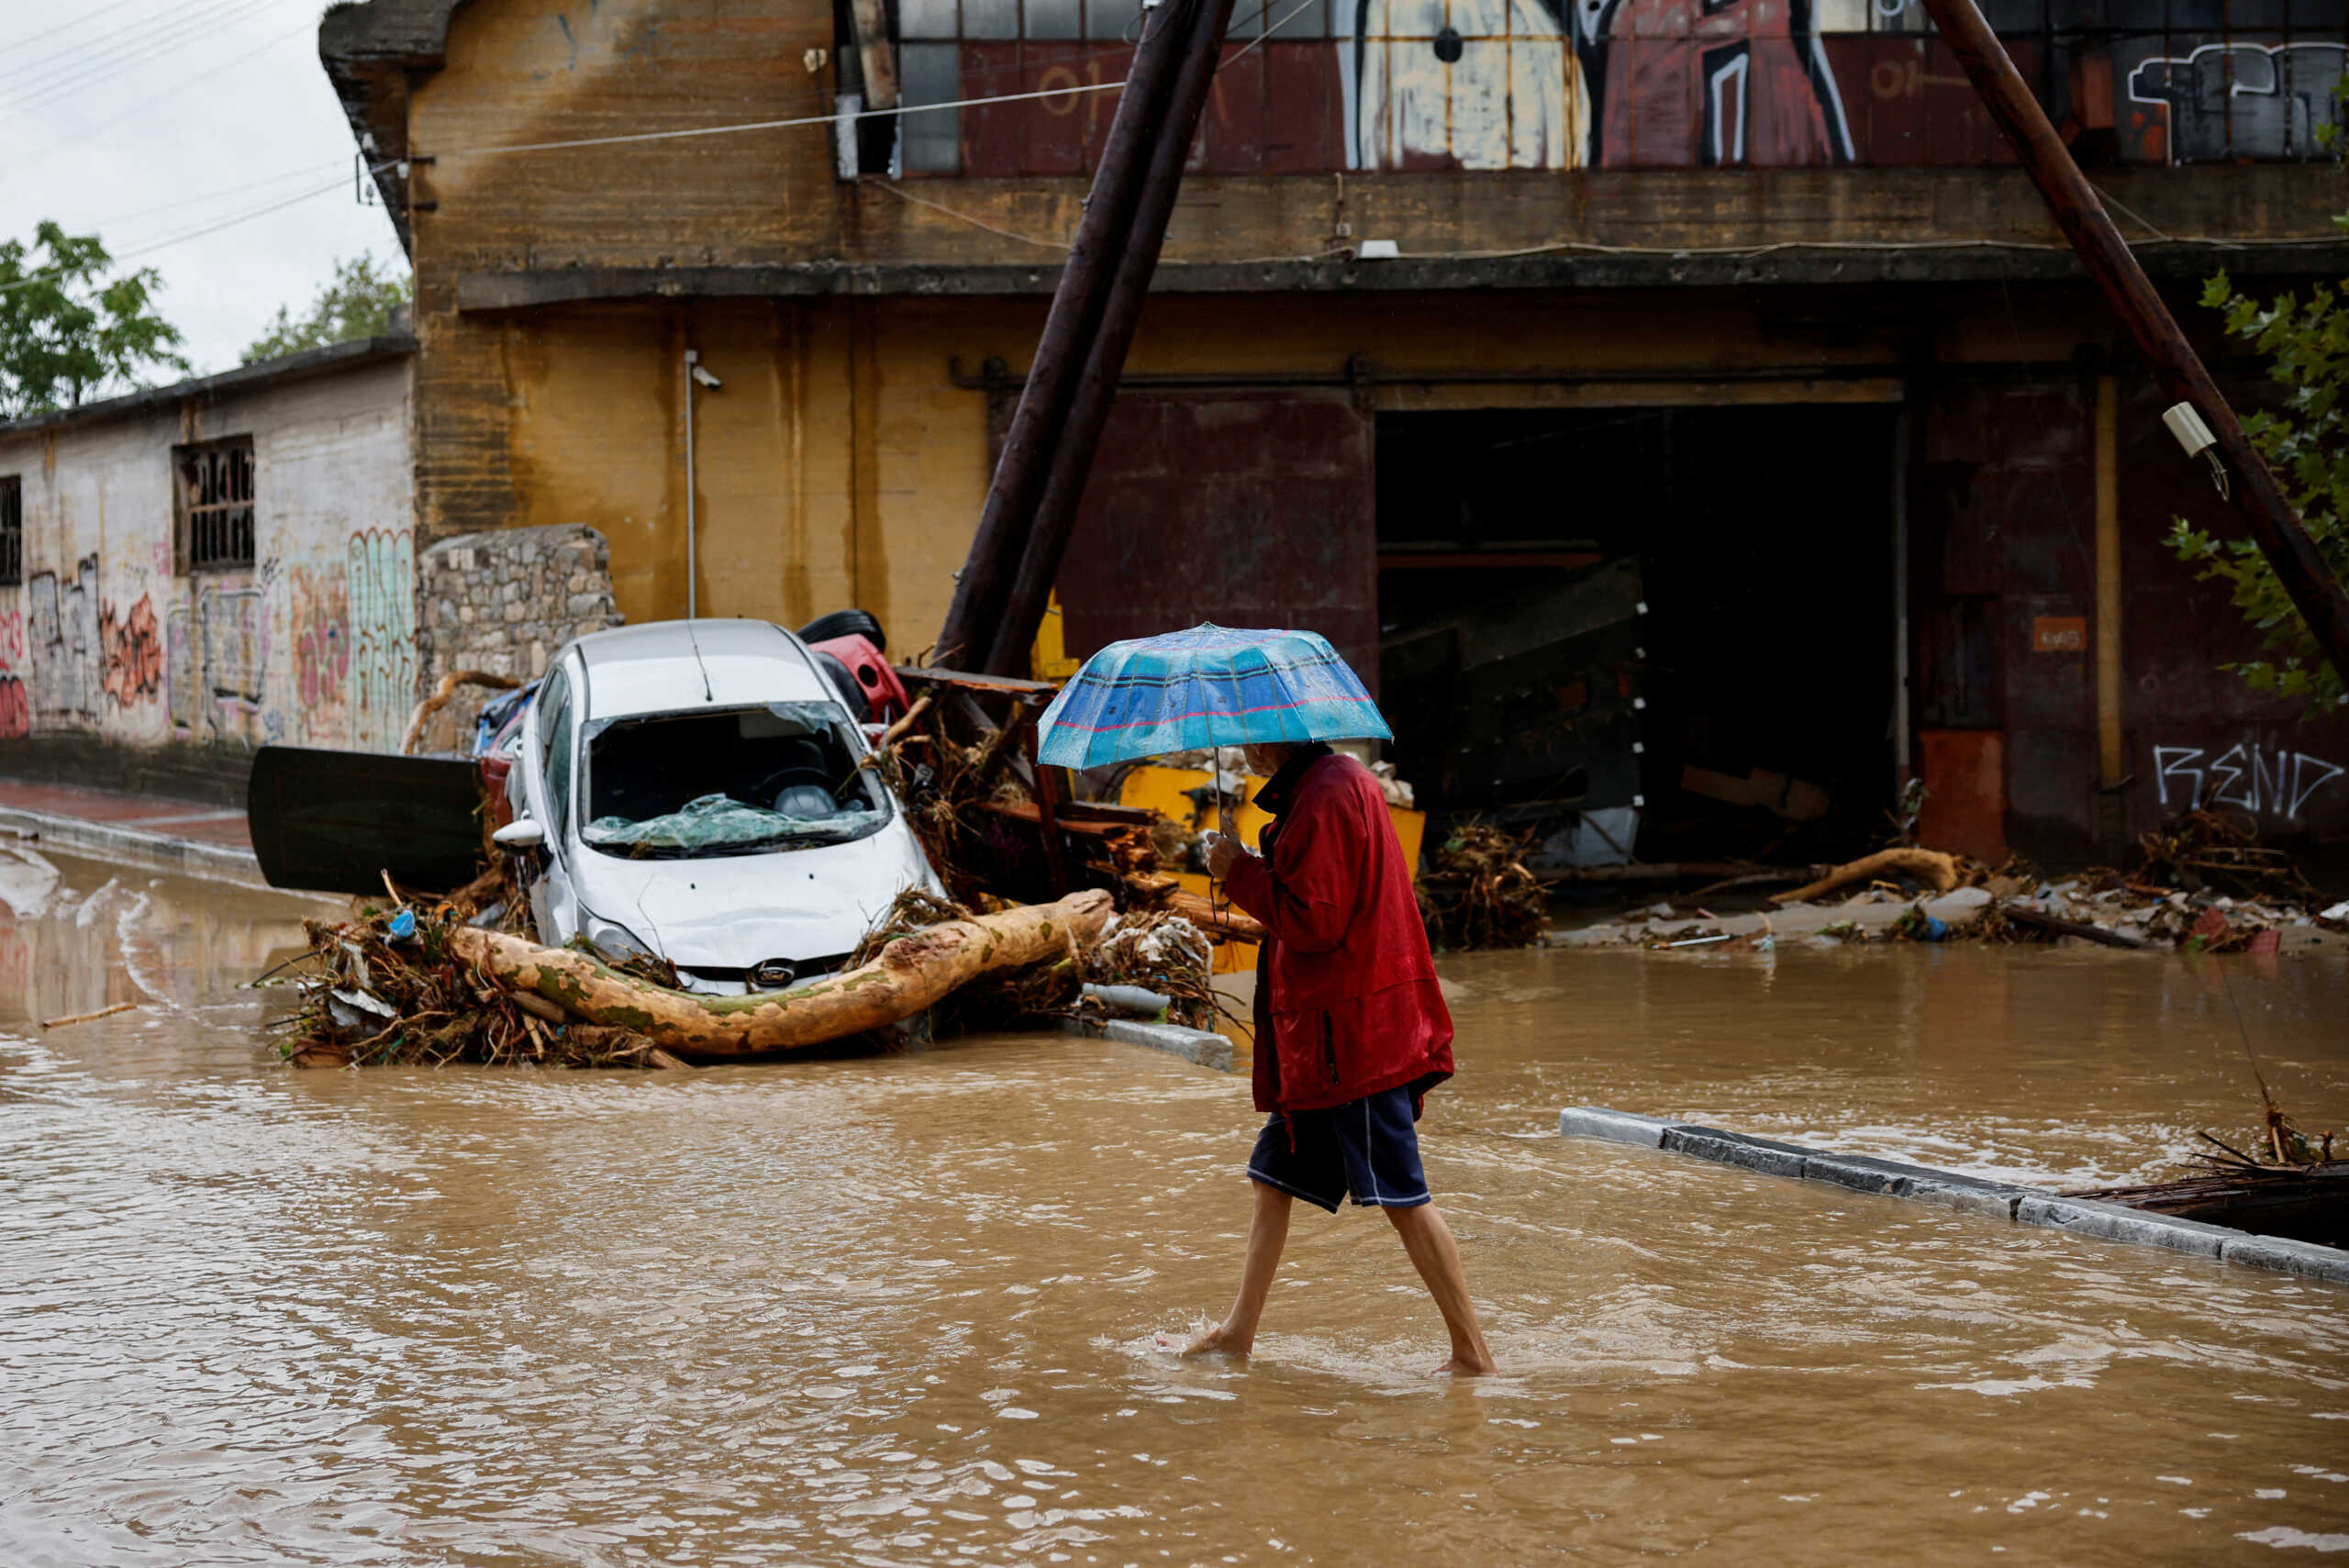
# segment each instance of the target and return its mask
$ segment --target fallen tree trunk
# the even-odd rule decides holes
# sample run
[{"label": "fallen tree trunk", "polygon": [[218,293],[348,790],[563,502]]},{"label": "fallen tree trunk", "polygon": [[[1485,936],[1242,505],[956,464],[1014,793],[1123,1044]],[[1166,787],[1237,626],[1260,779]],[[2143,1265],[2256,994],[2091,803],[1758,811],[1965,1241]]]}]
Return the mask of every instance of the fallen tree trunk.
[{"label": "fallen tree trunk", "polygon": [[541,947],[502,934],[465,927],[451,931],[451,947],[458,954],[518,993],[533,994],[586,1022],[631,1029],[664,1048],[701,1057],[743,1056],[813,1046],[883,1028],[914,1016],[980,975],[1048,961],[1099,938],[1113,910],[1110,894],[1089,889],[1048,905],[1019,906],[971,919],[943,922],[892,941],[871,962],[842,973],[783,991],[735,996],[701,996],[621,974],[581,951]]},{"label": "fallen tree trunk", "polygon": [[1919,848],[1892,848],[1839,865],[1819,879],[1796,889],[1770,895],[1771,902],[1781,905],[1809,901],[1851,884],[1890,873],[1904,873],[1930,883],[1937,893],[1946,893],[1957,887],[1962,877],[1954,855]]},{"label": "fallen tree trunk", "polygon": [[1163,907],[1170,913],[1183,917],[1203,931],[1238,940],[1263,942],[1268,934],[1263,925],[1233,905],[1217,903],[1208,897],[1185,890],[1177,890],[1167,896]]}]

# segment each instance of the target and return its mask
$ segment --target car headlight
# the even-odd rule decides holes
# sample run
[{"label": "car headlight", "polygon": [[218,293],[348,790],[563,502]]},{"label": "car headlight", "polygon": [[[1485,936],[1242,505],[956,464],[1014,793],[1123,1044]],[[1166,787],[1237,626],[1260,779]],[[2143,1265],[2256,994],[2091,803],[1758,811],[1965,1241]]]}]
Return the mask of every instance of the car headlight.
[{"label": "car headlight", "polygon": [[582,934],[589,945],[608,961],[615,962],[630,959],[659,957],[651,948],[625,927],[589,913],[582,929]]}]

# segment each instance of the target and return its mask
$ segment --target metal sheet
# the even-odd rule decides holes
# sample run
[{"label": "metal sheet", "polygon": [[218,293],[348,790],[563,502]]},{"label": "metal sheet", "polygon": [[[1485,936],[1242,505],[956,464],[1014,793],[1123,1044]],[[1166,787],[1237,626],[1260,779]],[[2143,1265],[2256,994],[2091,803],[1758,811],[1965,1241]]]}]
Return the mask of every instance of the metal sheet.
[{"label": "metal sheet", "polygon": [[1312,393],[1261,398],[1130,394],[1117,399],[1057,582],[1069,655],[1081,658],[1112,640],[1157,633],[1208,620],[1233,626],[1300,628],[1326,636],[1375,693],[1378,664],[1371,424],[1342,393]]}]

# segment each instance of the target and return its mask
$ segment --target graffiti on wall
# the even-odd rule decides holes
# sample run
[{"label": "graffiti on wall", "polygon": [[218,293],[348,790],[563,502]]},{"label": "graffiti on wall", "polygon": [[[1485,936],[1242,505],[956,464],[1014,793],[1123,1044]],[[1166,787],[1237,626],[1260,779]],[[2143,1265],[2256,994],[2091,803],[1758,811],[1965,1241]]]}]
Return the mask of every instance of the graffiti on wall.
[{"label": "graffiti on wall", "polygon": [[1338,55],[1350,129],[1349,168],[1558,169],[1581,166],[1589,134],[1588,101],[1581,65],[1567,42],[1564,26],[1542,0],[1341,0]]},{"label": "graffiti on wall", "polygon": [[36,721],[74,725],[93,723],[98,716],[101,684],[99,665],[101,643],[98,623],[98,559],[95,554],[82,558],[72,579],[62,583],[53,570],[29,573],[26,579],[28,657],[32,676],[32,713]]},{"label": "graffiti on wall", "polygon": [[2286,821],[2299,820],[2308,803],[2349,771],[2347,767],[2279,745],[2264,749],[2256,743],[2237,743],[2213,755],[2210,747],[2154,744],[2152,749],[2157,794],[2163,808],[2181,810],[2224,805]]},{"label": "graffiti on wall", "polygon": [[142,595],[127,616],[118,617],[115,606],[105,606],[100,613],[99,638],[102,652],[102,687],[120,708],[155,700],[162,686],[163,666],[161,642],[150,596]]},{"label": "graffiti on wall", "polygon": [[29,698],[21,675],[25,663],[25,617],[19,609],[0,613],[0,740],[19,739],[30,733]]},{"label": "graffiti on wall", "polygon": [[196,617],[204,681],[210,700],[209,710],[217,729],[224,718],[259,713],[265,699],[270,630],[265,591],[260,586],[224,587],[206,584],[197,591]]},{"label": "graffiti on wall", "polygon": [[351,657],[351,744],[361,749],[394,750],[401,740],[414,702],[417,675],[415,616],[414,539],[408,529],[363,531],[351,537],[345,556]]},{"label": "graffiti on wall", "polygon": [[[1332,0],[1275,6],[1279,26],[1230,45],[1190,167],[1209,174],[1390,171],[1999,164],[2013,160],[1956,61],[1911,3],[1831,0]],[[2142,31],[2089,21],[2056,26],[2034,0],[2009,0],[1991,18],[2063,135],[2087,157],[2141,162],[2324,158],[2320,131],[2343,120],[2333,92],[2349,64],[2340,17],[2286,34],[2245,32],[2239,6],[2176,0]],[[1049,8],[1003,0],[960,0],[965,38],[952,37],[956,6],[932,6],[907,59],[927,62],[906,80],[909,104],[985,96],[1012,80],[1045,94],[1033,102],[930,111],[907,168],[985,177],[1075,173],[1096,163],[1111,101],[1052,92],[1123,75],[1132,50],[1121,41],[1019,33]]]},{"label": "graffiti on wall", "polygon": [[2171,162],[2225,161],[2246,157],[2293,160],[2324,155],[2320,128],[2339,126],[2341,109],[2334,95],[2344,74],[2344,45],[2337,40],[2266,45],[2248,43],[2207,43],[2181,56],[2154,56],[2137,64],[2128,76],[2129,97],[2141,106]]},{"label": "graffiti on wall", "polygon": [[305,711],[312,712],[341,702],[349,661],[349,599],[346,573],[295,567],[290,574],[290,633],[294,647],[295,686]]},{"label": "graffiti on wall", "polygon": [[271,643],[268,599],[276,564],[264,562],[257,583],[199,581],[187,602],[173,606],[165,617],[163,658],[172,728],[180,739],[204,741],[256,740],[267,694],[267,672]]},{"label": "graffiti on wall", "polygon": [[203,725],[205,704],[198,675],[192,611],[186,604],[173,604],[167,612],[165,625],[166,689],[170,720],[174,734],[183,740],[192,737]]}]

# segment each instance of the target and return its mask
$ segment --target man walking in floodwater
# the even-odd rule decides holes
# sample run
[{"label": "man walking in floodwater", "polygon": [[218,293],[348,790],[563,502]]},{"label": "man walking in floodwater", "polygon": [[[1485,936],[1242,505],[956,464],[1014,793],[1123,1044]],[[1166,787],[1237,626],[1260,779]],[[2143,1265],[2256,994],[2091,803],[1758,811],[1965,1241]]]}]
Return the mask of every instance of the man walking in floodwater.
[{"label": "man walking in floodwater", "polygon": [[1251,770],[1272,775],[1255,799],[1276,820],[1263,832],[1261,856],[1219,835],[1210,838],[1208,867],[1233,902],[1269,931],[1259,965],[1252,1084],[1256,1109],[1270,1113],[1248,1165],[1255,1203],[1239,1294],[1227,1318],[1184,1352],[1249,1354],[1285,1243],[1293,1197],[1336,1213],[1342,1199],[1384,1210],[1442,1313],[1452,1342],[1442,1373],[1481,1375],[1495,1370],[1467,1291],[1458,1250],[1423,1175],[1414,1128],[1427,1091],[1453,1075],[1452,1024],[1436,979],[1410,877],[1376,778],[1355,760],[1319,744],[1248,746]]}]

